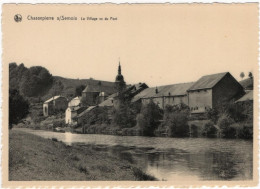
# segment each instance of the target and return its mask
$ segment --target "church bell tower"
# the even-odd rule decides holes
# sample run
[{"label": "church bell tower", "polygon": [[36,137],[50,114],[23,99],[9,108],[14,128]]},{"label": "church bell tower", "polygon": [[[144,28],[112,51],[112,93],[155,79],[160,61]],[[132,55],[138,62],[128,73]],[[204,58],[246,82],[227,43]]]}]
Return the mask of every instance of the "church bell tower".
[{"label": "church bell tower", "polygon": [[124,90],[126,85],[125,84],[124,78],[122,74],[121,73],[121,67],[120,62],[119,60],[118,73],[116,77],[115,82],[115,83],[117,91],[120,93]]}]

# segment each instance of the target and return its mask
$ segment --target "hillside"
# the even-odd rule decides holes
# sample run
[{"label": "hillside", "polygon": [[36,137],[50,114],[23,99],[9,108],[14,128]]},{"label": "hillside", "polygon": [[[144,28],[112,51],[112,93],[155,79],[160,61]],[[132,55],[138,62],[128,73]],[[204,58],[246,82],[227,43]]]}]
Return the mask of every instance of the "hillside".
[{"label": "hillside", "polygon": [[75,96],[75,88],[81,85],[87,86],[88,85],[101,85],[105,88],[109,88],[106,90],[109,91],[111,94],[115,92],[114,83],[115,82],[101,81],[103,80],[85,79],[73,79],[65,78],[58,76],[53,76],[54,80],[54,82],[52,86],[47,93],[43,96],[43,100],[45,100],[49,98],[54,95],[62,95],[68,98],[71,98]]},{"label": "hillside", "polygon": [[46,68],[39,66],[35,66],[28,68],[21,64],[17,65],[16,63],[9,63],[9,89],[18,89],[21,94],[25,97],[38,101],[44,101],[51,97],[55,95],[62,95],[71,100],[75,96],[75,92],[76,88],[82,85],[85,86],[89,85],[100,86],[109,94],[116,92],[114,85],[114,82],[110,82],[106,81],[90,79],[73,79],[65,78],[58,76],[52,76]]}]

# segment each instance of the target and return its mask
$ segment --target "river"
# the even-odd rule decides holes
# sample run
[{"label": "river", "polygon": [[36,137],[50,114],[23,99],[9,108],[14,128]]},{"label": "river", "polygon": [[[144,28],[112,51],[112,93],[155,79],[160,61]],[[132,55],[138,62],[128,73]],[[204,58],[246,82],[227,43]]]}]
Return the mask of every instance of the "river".
[{"label": "river", "polygon": [[40,130],[20,129],[19,130],[30,133],[46,138],[55,138],[69,145],[76,143],[82,145],[92,145],[97,150],[107,151],[108,155],[111,153],[115,154],[119,157],[128,161],[140,167],[146,172],[154,176],[160,180],[185,180],[189,179],[196,180],[252,180],[253,170],[253,142],[239,139],[231,139],[189,138],[169,138],[153,137],[131,136],[121,136],[90,134],[83,134],[61,133]]}]

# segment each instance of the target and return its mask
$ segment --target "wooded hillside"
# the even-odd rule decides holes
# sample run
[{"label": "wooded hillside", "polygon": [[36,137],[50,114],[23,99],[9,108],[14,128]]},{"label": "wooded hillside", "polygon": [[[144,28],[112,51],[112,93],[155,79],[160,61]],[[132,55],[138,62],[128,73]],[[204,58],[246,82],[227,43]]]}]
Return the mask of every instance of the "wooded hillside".
[{"label": "wooded hillside", "polygon": [[23,63],[18,65],[15,63],[9,63],[9,89],[17,89],[24,97],[39,99],[40,101],[44,101],[51,97],[55,95],[62,95],[70,99],[76,96],[76,88],[82,85],[85,86],[89,84],[94,85],[100,85],[100,84],[104,86],[114,88],[114,82],[112,82],[90,79],[73,79],[65,78],[57,76],[53,76],[46,68],[39,66],[34,66],[29,68],[25,67]]}]

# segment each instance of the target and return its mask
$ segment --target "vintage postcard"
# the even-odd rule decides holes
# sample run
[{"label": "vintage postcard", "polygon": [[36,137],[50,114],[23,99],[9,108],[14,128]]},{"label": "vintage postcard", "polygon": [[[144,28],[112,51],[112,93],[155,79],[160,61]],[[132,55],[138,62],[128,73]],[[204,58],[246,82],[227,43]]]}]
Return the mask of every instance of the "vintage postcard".
[{"label": "vintage postcard", "polygon": [[165,187],[218,186],[258,186],[258,26],[258,3],[228,4],[214,3],[212,4],[32,4],[3,4],[2,11],[3,54],[2,59],[3,76],[2,81],[3,86],[2,165],[2,187],[108,187],[118,186],[122,187],[149,186]]}]

